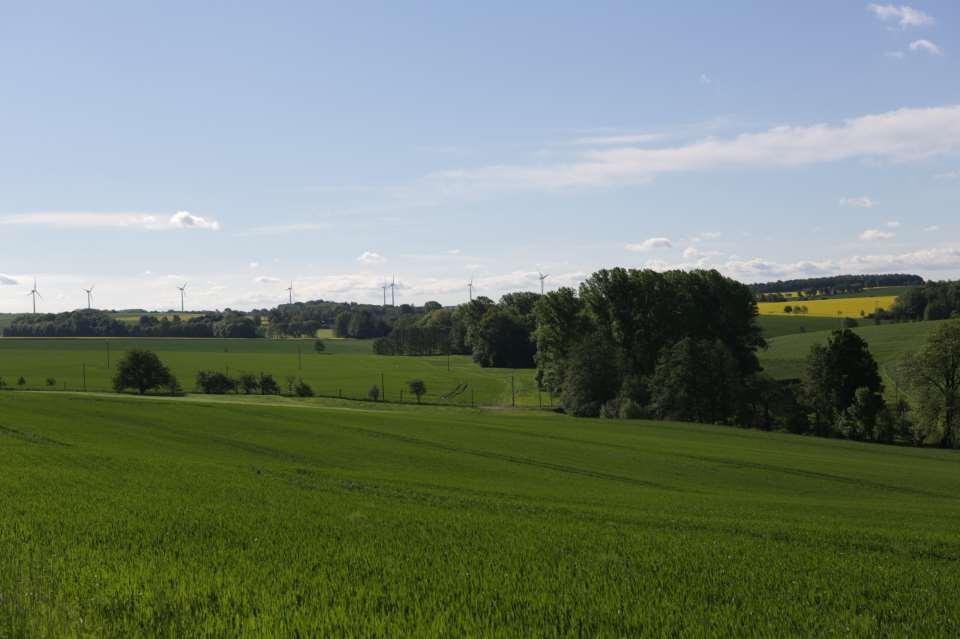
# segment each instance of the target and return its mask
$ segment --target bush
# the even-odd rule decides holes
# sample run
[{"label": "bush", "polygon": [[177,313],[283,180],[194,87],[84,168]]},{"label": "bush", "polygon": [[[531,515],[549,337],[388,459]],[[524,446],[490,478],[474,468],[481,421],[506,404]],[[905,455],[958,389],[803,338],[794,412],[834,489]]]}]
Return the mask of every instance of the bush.
[{"label": "bush", "polygon": [[311,386],[310,386],[305,382],[301,379],[294,387],[294,394],[298,397],[313,397],[315,394]]},{"label": "bush", "polygon": [[224,394],[232,391],[236,391],[238,382],[234,379],[218,371],[198,371],[196,378],[196,386],[202,392],[208,394]]},{"label": "bush", "polygon": [[250,373],[242,373],[238,379],[239,388],[246,394],[252,394],[257,392],[260,388],[258,377]]},{"label": "bush", "polygon": [[280,394],[280,387],[275,378],[270,373],[260,373],[258,381],[259,388],[262,395],[273,395]]},{"label": "bush", "polygon": [[607,419],[617,419],[619,416],[619,400],[615,399],[611,399],[601,405],[600,416]]},{"label": "bush", "polygon": [[[126,353],[117,364],[113,384],[115,392],[122,392],[128,389],[135,389],[140,395],[144,394],[149,390],[160,388],[169,389],[171,382],[176,383],[170,372],[155,353],[147,350],[135,349]],[[55,384],[55,380],[47,379],[48,386]]]},{"label": "bush", "polygon": [[46,384],[48,387],[52,387],[56,385],[56,379],[51,377],[46,378]]},{"label": "bush", "polygon": [[315,352],[319,353],[323,353],[325,350],[325,344],[322,339],[317,339],[314,343],[314,348]]},{"label": "bush", "polygon": [[17,385],[22,387],[22,386],[26,385],[27,381],[26,380],[23,376],[20,376],[17,381]]},{"label": "bush", "polygon": [[375,385],[368,390],[368,399],[374,401],[378,401],[380,397],[381,392],[379,386]]}]

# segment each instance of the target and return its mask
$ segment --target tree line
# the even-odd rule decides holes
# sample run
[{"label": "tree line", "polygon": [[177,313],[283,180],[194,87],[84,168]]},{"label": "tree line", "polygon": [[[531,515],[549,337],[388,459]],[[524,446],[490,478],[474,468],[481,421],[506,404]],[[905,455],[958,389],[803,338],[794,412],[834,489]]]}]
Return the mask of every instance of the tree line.
[{"label": "tree line", "polygon": [[884,313],[884,317],[898,321],[939,320],[960,317],[960,281],[934,281],[908,289],[901,294],[888,312]]},{"label": "tree line", "polygon": [[83,309],[74,311],[52,314],[18,315],[3,331],[3,337],[213,337],[250,338],[263,336],[259,326],[259,318],[235,311],[213,312],[182,318],[178,315],[169,316],[141,315],[136,323],[128,323],[118,320],[109,312],[93,309]]},{"label": "tree line", "polygon": [[918,286],[924,284],[925,280],[921,276],[910,274],[865,274],[863,275],[843,275],[785,280],[750,284],[750,290],[756,294],[770,296],[760,301],[783,301],[783,298],[777,298],[774,294],[797,292],[803,292],[806,296],[846,294],[860,292],[867,288],[872,288],[892,286]]}]

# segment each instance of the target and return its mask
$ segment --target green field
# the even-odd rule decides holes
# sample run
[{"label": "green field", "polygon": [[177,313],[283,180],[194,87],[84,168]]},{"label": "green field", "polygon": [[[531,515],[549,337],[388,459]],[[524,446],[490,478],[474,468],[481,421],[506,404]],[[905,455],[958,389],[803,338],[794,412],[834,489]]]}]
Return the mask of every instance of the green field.
[{"label": "green field", "polygon": [[786,315],[759,315],[756,322],[761,328],[766,339],[792,334],[838,329],[839,324],[838,319],[832,318],[800,315],[796,316]]},{"label": "green field", "polygon": [[[426,381],[428,392],[422,401],[458,404],[511,405],[511,388],[516,389],[518,405],[540,405],[532,370],[482,369],[467,356],[456,356],[448,357],[394,357],[373,355],[370,340],[327,339],[325,354],[314,353],[312,340],[130,338],[98,339],[0,338],[0,375],[8,385],[15,385],[21,375],[27,382],[27,388],[45,389],[47,378],[55,379],[57,388],[80,389],[84,387],[84,366],[87,390],[109,390],[116,361],[124,351],[133,348],[145,348],[155,351],[177,376],[186,390],[192,390],[197,370],[214,369],[233,374],[271,372],[285,388],[287,376],[302,378],[320,395],[365,398],[372,385],[379,385],[383,373],[386,400],[398,401],[409,380],[417,378]],[[463,385],[467,388],[456,396],[444,397]],[[109,343],[110,367],[106,366]],[[403,400],[412,400],[407,392]]]},{"label": "green field", "polygon": [[[895,393],[900,382],[897,373],[897,364],[905,352],[919,350],[923,345],[927,335],[938,322],[918,322],[910,323],[875,325],[866,325],[853,329],[857,333],[868,343],[870,350],[878,362],[888,393]],[[804,361],[814,343],[826,343],[830,331],[797,334],[784,335],[768,340],[769,345],[767,349],[759,353],[761,364],[767,372],[777,378],[797,378],[801,376],[804,368]]]},{"label": "green field", "polygon": [[60,393],[2,392],[0,401],[0,636],[669,636],[956,636],[960,631],[960,495],[960,457],[952,451],[910,449],[701,425],[575,419],[547,413],[363,404],[325,400],[219,397],[159,398]]}]

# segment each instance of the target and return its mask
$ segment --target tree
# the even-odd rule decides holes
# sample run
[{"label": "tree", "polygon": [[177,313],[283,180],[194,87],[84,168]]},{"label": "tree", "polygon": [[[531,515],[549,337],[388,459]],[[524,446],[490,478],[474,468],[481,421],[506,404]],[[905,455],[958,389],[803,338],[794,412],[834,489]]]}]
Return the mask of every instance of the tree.
[{"label": "tree", "polygon": [[323,353],[325,350],[325,345],[324,340],[318,339],[314,341],[314,349],[316,353]]},{"label": "tree", "polygon": [[196,385],[203,393],[210,394],[223,394],[236,389],[238,382],[220,371],[199,371],[196,376]]},{"label": "tree", "polygon": [[149,390],[160,388],[169,388],[174,377],[156,354],[149,350],[135,349],[126,353],[117,364],[116,371],[113,381],[113,387],[116,392],[121,392],[132,388],[142,395]]},{"label": "tree", "polygon": [[256,375],[249,373],[242,373],[237,380],[239,388],[246,394],[251,394],[257,392],[259,388],[259,383]]},{"label": "tree", "polygon": [[[817,344],[812,347],[807,359],[803,382],[804,399],[810,409],[815,433],[819,435],[828,435],[836,431],[837,419],[854,403],[858,390],[862,388],[869,394],[882,397],[883,387],[877,364],[869,350],[867,342],[851,330],[843,329],[832,333],[826,345]],[[883,407],[882,398],[877,404],[870,404],[878,410]]]},{"label": "tree", "polygon": [[379,386],[373,385],[368,391],[368,399],[375,402],[379,400],[381,393]]},{"label": "tree", "polygon": [[425,382],[419,379],[409,380],[408,385],[409,391],[416,396],[418,404],[420,403],[421,397],[427,393],[427,388]]},{"label": "tree", "polygon": [[294,394],[298,397],[313,397],[315,394],[311,386],[310,386],[305,382],[301,379],[294,385]]},{"label": "tree", "polygon": [[660,418],[714,423],[731,422],[736,414],[743,392],[736,362],[729,350],[718,340],[714,341],[690,338],[685,338],[672,346],[664,348],[650,382],[652,405]]},{"label": "tree", "polygon": [[532,368],[534,364],[535,345],[532,340],[531,331],[521,318],[509,311],[493,306],[484,314],[476,330],[473,345],[473,357],[481,366],[503,368]]},{"label": "tree", "polygon": [[940,431],[940,443],[943,447],[954,448],[960,446],[960,373],[960,320],[951,320],[940,324],[930,333],[925,344],[918,353],[906,355],[902,369],[906,373],[915,392],[919,410],[918,420],[930,431]]},{"label": "tree", "polygon": [[22,376],[20,376],[17,381],[17,385],[22,387],[26,385],[27,383],[26,379]]},{"label": "tree", "polygon": [[262,395],[275,395],[280,394],[280,386],[272,374],[261,372],[258,379],[258,386]]}]

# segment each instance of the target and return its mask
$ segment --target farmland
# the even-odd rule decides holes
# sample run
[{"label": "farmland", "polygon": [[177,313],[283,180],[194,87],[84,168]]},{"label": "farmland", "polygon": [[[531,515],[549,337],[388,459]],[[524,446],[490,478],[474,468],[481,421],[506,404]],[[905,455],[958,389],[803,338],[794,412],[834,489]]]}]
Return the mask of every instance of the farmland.
[{"label": "farmland", "polygon": [[761,328],[766,339],[792,334],[830,330],[838,328],[838,320],[834,317],[821,317],[805,315],[761,315],[757,317],[757,323]]},{"label": "farmland", "polygon": [[[97,390],[110,390],[114,364],[124,351],[142,347],[156,352],[178,377],[185,389],[191,391],[197,371],[213,369],[236,374],[242,372],[271,372],[284,386],[288,377],[301,378],[321,395],[366,398],[371,385],[379,385],[383,373],[385,399],[398,402],[409,380],[416,378],[426,381],[428,391],[422,401],[466,404],[511,405],[511,388],[516,391],[518,405],[537,406],[541,399],[536,390],[532,370],[484,369],[475,364],[469,356],[454,356],[448,357],[392,357],[373,355],[369,340],[325,339],[326,351],[322,354],[315,353],[313,340],[134,338],[85,339],[0,338],[0,375],[8,385],[15,385],[20,376],[26,380],[26,388],[47,389],[47,378],[53,379],[57,388]],[[464,384],[467,388],[454,396],[448,396]],[[544,394],[544,404],[550,399]]]},{"label": "farmland", "polygon": [[[929,332],[937,323],[933,322],[906,323],[862,326],[854,329],[868,344],[871,352],[878,362],[888,393],[892,393],[899,382],[896,367],[899,360],[905,352],[917,350],[921,348]],[[759,353],[761,363],[767,372],[778,378],[793,378],[800,377],[803,371],[804,361],[814,343],[826,343],[830,331],[821,331],[784,335],[768,340],[769,344],[767,349]]]},{"label": "farmland", "polygon": [[757,304],[760,315],[789,315],[793,313],[785,313],[785,307],[805,306],[807,310],[803,315],[818,317],[845,317],[858,318],[871,313],[879,309],[888,310],[896,300],[896,295],[886,295],[882,296],[840,297],[817,300],[800,300],[784,302],[762,302]]},{"label": "farmland", "polygon": [[960,630],[960,602],[949,594],[960,588],[958,527],[960,462],[953,452],[880,446],[689,424],[579,420],[548,414],[257,398],[141,398],[58,393],[0,392],[0,450],[4,480],[0,485],[0,635],[366,635],[370,636],[740,634],[747,623],[753,634],[771,636],[956,635]]}]

